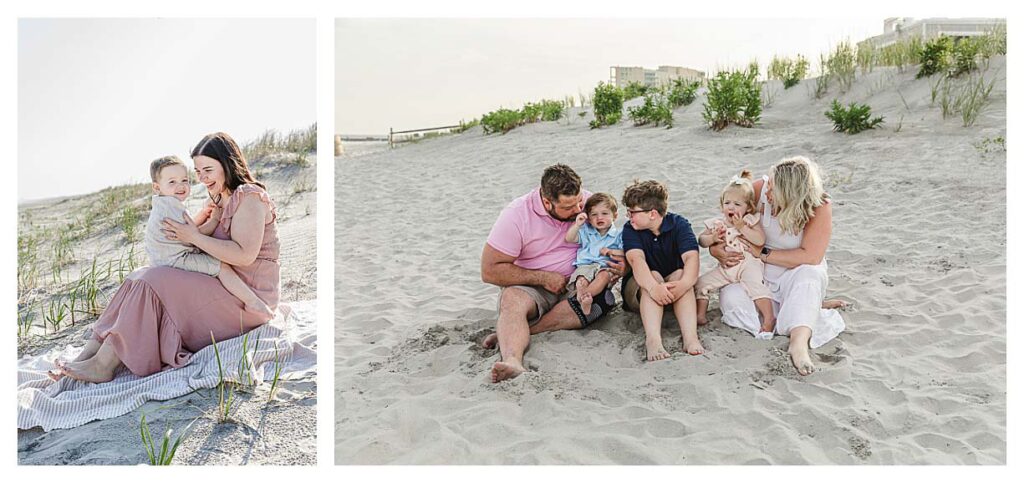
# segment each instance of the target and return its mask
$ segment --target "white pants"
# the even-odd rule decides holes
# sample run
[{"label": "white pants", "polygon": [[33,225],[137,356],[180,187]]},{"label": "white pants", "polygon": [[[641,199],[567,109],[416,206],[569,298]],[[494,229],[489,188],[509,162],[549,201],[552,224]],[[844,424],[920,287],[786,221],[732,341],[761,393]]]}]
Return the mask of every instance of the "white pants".
[{"label": "white pants", "polygon": [[[776,267],[765,271],[765,285],[771,290],[774,311],[776,315],[776,334],[788,335],[793,328],[807,325],[812,331],[810,346],[816,348],[826,344],[845,329],[845,323],[840,313],[833,309],[820,309],[828,283],[827,266],[824,261],[818,265],[802,265],[791,269],[781,270]],[[720,303],[724,324],[745,330],[755,336],[760,330],[760,320],[755,306],[741,284],[732,284],[720,289]]]}]

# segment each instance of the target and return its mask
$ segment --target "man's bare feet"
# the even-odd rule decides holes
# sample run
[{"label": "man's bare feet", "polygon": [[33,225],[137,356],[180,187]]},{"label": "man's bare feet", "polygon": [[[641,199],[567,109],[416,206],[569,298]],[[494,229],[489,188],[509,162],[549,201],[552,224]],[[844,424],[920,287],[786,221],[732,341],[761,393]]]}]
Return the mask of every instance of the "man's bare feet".
[{"label": "man's bare feet", "polygon": [[481,343],[482,347],[486,349],[493,349],[497,347],[498,341],[497,332],[487,335]]},{"label": "man's bare feet", "polygon": [[664,347],[660,340],[652,341],[648,340],[646,343],[647,361],[651,362],[670,358],[671,356]]},{"label": "man's bare feet", "polygon": [[578,294],[578,300],[580,303],[581,308],[585,315],[589,315],[591,311],[593,302],[593,296],[588,292],[583,292]]},{"label": "man's bare feet", "polygon": [[89,382],[98,383],[107,382],[113,379],[115,370],[103,367],[93,359],[85,361],[67,363],[62,368],[62,373],[74,379]]},{"label": "man's bare feet", "polygon": [[803,376],[807,376],[815,371],[815,367],[811,359],[808,348],[795,348],[791,347],[788,351],[792,362],[798,373]]},{"label": "man's bare feet", "polygon": [[491,375],[492,383],[496,383],[505,380],[514,378],[526,371],[526,369],[519,363],[515,361],[511,361],[507,362],[503,361],[497,361],[492,368]]},{"label": "man's bare feet", "polygon": [[842,309],[847,308],[850,304],[844,300],[838,299],[829,299],[823,301],[821,305],[822,309]]},{"label": "man's bare feet", "polygon": [[700,342],[699,338],[695,338],[695,339],[691,341],[683,340],[682,345],[683,350],[690,355],[701,355],[706,351]]}]

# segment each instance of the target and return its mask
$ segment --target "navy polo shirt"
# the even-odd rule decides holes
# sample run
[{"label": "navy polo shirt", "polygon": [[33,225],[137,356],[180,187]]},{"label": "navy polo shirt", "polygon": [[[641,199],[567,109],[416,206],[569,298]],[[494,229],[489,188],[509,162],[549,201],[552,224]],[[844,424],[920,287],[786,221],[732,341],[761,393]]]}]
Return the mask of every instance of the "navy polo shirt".
[{"label": "navy polo shirt", "polygon": [[[663,219],[660,229],[660,234],[656,237],[651,230],[634,230],[629,221],[624,225],[622,231],[622,238],[623,248],[626,253],[633,249],[641,249],[644,253],[646,262],[651,271],[656,271],[664,277],[683,267],[682,256],[686,251],[699,251],[699,245],[689,222],[683,216],[668,212]],[[632,276],[632,270],[627,278]]]}]

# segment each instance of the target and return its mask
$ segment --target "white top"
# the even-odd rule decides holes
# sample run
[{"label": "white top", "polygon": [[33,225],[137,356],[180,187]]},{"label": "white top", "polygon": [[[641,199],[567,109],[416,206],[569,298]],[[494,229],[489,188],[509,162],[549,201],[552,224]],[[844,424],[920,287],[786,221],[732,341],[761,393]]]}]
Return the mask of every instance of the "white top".
[{"label": "white top", "polygon": [[146,225],[145,238],[146,251],[152,266],[168,266],[183,253],[193,251],[193,245],[168,239],[166,235],[161,229],[161,222],[167,218],[183,223],[186,207],[181,201],[172,196],[153,195],[152,200],[152,208]]}]

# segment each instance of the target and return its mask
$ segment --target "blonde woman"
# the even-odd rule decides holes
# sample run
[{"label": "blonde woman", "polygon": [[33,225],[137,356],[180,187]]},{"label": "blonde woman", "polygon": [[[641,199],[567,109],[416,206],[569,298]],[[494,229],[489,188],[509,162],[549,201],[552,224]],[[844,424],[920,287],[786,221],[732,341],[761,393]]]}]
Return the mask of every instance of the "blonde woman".
[{"label": "blonde woman", "polygon": [[[844,330],[845,324],[838,310],[822,308],[828,281],[825,253],[831,238],[832,224],[832,204],[823,189],[817,165],[804,156],[785,158],[771,167],[768,177],[754,182],[755,197],[759,200],[765,237],[764,246],[752,246],[751,250],[765,263],[764,283],[769,288],[776,317],[776,334],[790,336],[788,354],[800,375],[808,375],[815,370],[809,351],[828,342]],[[755,306],[741,285],[733,284],[721,289],[720,300],[724,323],[757,334],[761,326]],[[743,261],[744,254],[725,251],[723,243],[712,245],[710,252],[724,267],[731,267]],[[838,304],[830,301],[824,305],[832,308]]]}]

